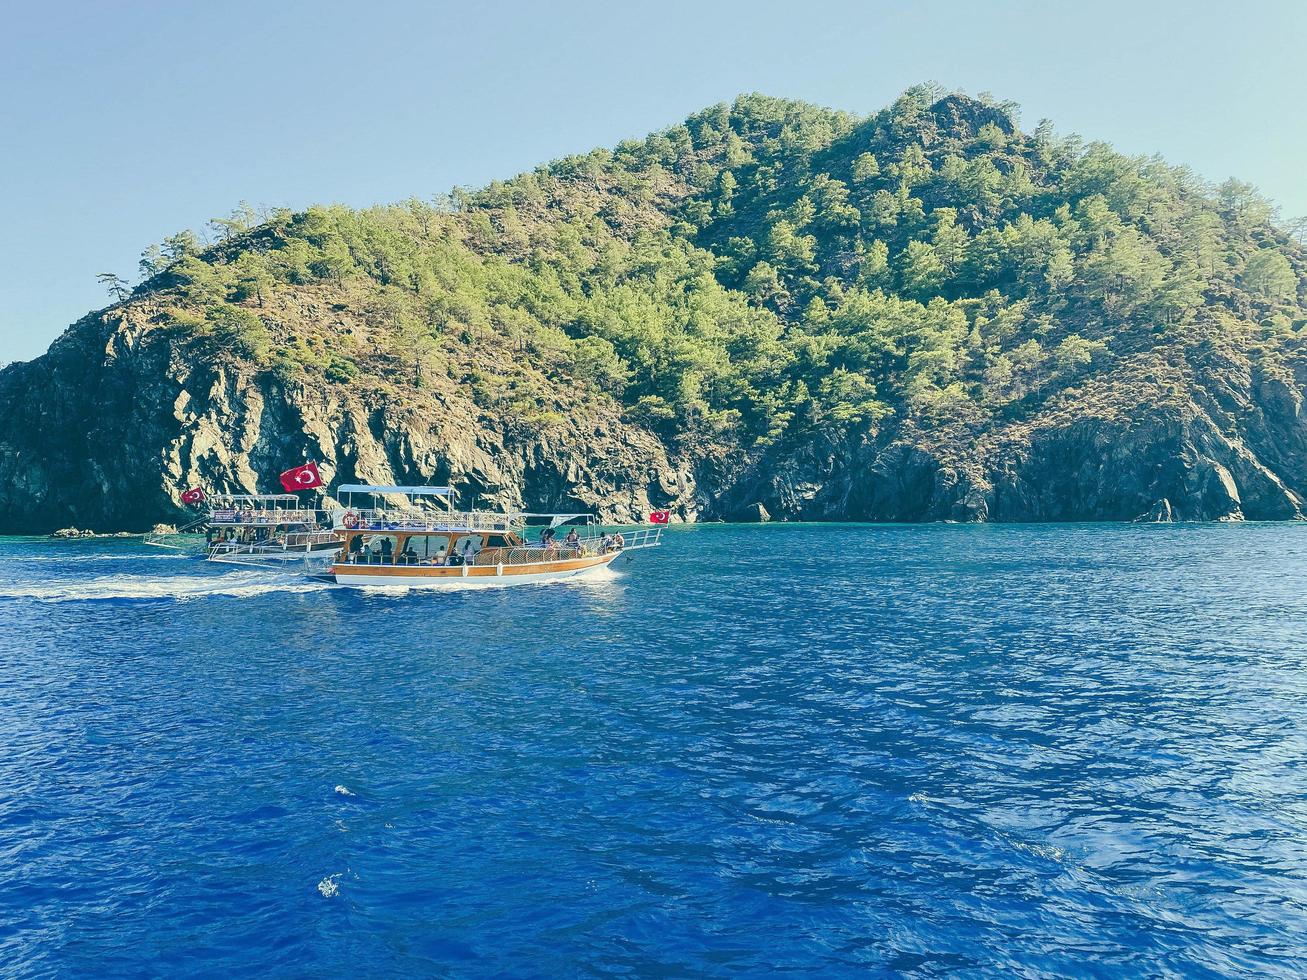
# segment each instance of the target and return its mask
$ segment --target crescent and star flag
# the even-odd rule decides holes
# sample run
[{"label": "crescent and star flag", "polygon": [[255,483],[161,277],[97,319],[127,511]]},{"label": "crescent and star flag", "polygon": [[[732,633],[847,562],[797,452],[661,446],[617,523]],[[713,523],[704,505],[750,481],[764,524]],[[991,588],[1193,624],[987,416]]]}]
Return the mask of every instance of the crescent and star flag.
[{"label": "crescent and star flag", "polygon": [[310,489],[324,485],[315,462],[308,462],[302,465],[288,470],[280,474],[280,482],[287,492]]},{"label": "crescent and star flag", "polygon": [[205,495],[202,489],[198,487],[194,487],[184,491],[181,495],[181,502],[188,504],[197,504],[204,501]]},{"label": "crescent and star flag", "polygon": [[653,511],[649,515],[649,522],[653,524],[669,524],[670,511],[666,510]]}]

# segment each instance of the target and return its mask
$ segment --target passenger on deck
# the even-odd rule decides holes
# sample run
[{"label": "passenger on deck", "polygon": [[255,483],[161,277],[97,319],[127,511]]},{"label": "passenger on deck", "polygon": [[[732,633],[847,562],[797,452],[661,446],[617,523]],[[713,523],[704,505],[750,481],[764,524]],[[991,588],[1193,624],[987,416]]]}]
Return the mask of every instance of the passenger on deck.
[{"label": "passenger on deck", "polygon": [[465,542],[462,556],[464,564],[470,565],[474,564],[477,552],[474,548],[473,541],[470,539]]},{"label": "passenger on deck", "polygon": [[389,537],[382,537],[380,541],[380,555],[382,564],[391,564],[392,560],[393,547]]},{"label": "passenger on deck", "polygon": [[548,548],[553,545],[556,534],[555,529],[551,527],[543,530],[540,536],[540,546]]},{"label": "passenger on deck", "polygon": [[400,563],[405,564],[417,564],[417,555],[410,540],[400,555]]},{"label": "passenger on deck", "polygon": [[564,540],[564,545],[571,549],[580,549],[580,538],[575,528],[571,528],[566,536]]},{"label": "passenger on deck", "polygon": [[624,550],[625,542],[624,538],[620,531],[614,534],[612,542],[613,550],[616,551]]},{"label": "passenger on deck", "polygon": [[599,552],[601,554],[607,554],[612,550],[613,542],[613,535],[609,533],[605,533],[601,538]]},{"label": "passenger on deck", "polygon": [[363,540],[362,535],[355,534],[350,540],[349,549],[350,560],[356,563],[362,560],[363,546]]},{"label": "passenger on deck", "polygon": [[435,564],[438,566],[445,566],[448,562],[448,550],[442,545],[439,549],[435,557]]}]

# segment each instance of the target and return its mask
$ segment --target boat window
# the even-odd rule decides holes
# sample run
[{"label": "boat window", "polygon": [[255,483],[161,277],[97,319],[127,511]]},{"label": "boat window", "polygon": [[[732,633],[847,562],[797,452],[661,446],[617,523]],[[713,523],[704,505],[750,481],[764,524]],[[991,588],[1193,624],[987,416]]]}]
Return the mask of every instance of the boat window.
[{"label": "boat window", "polygon": [[446,535],[415,535],[408,538],[406,548],[411,548],[419,560],[424,562],[439,557],[440,551],[448,551],[449,539]]},{"label": "boat window", "polygon": [[363,535],[363,549],[372,555],[391,554],[395,553],[398,540],[395,535],[376,534]]},{"label": "boat window", "polygon": [[464,553],[467,543],[471,542],[471,549],[474,554],[479,552],[482,547],[481,535],[477,534],[470,534],[458,537],[455,543],[455,552],[460,555]]},{"label": "boat window", "polygon": [[497,548],[507,547],[507,541],[503,535],[493,534],[486,537],[486,547]]}]

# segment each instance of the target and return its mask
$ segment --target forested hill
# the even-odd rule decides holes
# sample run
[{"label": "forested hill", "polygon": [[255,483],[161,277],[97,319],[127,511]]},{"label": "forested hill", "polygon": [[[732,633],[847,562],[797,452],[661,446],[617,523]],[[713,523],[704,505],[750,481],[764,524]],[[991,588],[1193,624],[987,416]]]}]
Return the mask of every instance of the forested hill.
[{"label": "forested hill", "polygon": [[1306,498],[1307,252],[1252,188],[1235,180],[1210,188],[1185,169],[1016,124],[1012,106],[919,87],[869,118],[755,94],[709,109],[649,138],[562,160],[478,191],[360,211],[335,206],[257,216],[244,209],[213,225],[218,243],[202,247],[186,232],[144,253],[141,283],[73,326],[43,357],[0,373],[0,523],[9,531],[65,525],[138,528],[175,515],[179,491],[192,484],[232,490],[274,489],[276,472],[311,457],[337,482],[452,482],[466,503],[597,508],[610,518],[632,518],[657,505],[690,519],[1018,520],[1299,518]]}]

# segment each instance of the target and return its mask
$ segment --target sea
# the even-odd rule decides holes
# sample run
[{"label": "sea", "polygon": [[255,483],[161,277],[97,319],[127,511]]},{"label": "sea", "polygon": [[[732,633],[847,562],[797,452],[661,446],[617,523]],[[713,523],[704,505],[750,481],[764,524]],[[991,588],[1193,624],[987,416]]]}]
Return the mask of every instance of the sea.
[{"label": "sea", "polygon": [[672,526],[662,547],[622,557],[613,573],[588,582],[449,594],[341,589],[286,571],[219,566],[126,541],[0,540],[0,976],[516,977],[959,976],[1301,976],[1307,973],[1307,525],[910,525]]}]

